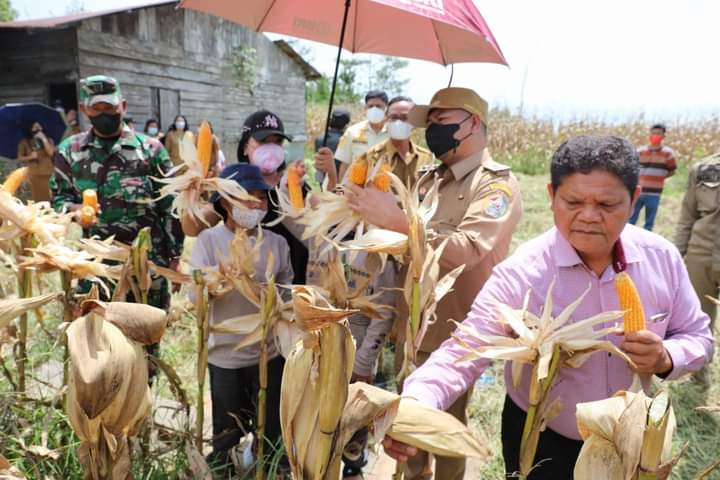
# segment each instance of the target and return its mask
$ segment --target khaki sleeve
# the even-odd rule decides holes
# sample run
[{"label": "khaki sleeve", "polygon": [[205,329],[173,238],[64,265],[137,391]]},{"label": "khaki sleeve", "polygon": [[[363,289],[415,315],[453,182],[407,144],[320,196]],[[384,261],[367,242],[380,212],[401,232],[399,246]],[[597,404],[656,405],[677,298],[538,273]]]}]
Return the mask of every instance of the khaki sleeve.
[{"label": "khaki sleeve", "polygon": [[342,136],[338,143],[338,145],[334,157],[339,161],[346,164],[350,164],[352,161],[352,132],[348,129]]},{"label": "khaki sleeve", "polygon": [[[496,178],[489,182],[476,193],[460,223],[455,227],[439,219],[431,224],[431,228],[437,236],[434,247],[447,239],[447,243],[440,260],[441,267],[449,270],[465,264],[467,269],[473,269],[499,242],[509,241],[513,232],[521,217],[522,207],[520,192],[516,182],[513,178]],[[501,188],[492,188],[494,184]]]},{"label": "khaki sleeve", "polygon": [[674,241],[676,246],[682,255],[686,253],[692,229],[696,220],[699,218],[695,193],[696,166],[690,170],[688,177],[688,185],[681,205],[680,216],[677,223]]}]

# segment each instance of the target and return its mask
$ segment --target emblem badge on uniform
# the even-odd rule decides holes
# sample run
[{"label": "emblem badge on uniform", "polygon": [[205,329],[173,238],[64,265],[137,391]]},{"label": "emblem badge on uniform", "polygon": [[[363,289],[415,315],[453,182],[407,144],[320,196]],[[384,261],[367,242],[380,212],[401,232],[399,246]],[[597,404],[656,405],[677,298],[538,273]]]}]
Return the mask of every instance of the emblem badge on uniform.
[{"label": "emblem badge on uniform", "polygon": [[497,191],[488,196],[483,199],[482,212],[488,217],[495,219],[500,218],[506,214],[509,208],[509,198],[503,191]]}]

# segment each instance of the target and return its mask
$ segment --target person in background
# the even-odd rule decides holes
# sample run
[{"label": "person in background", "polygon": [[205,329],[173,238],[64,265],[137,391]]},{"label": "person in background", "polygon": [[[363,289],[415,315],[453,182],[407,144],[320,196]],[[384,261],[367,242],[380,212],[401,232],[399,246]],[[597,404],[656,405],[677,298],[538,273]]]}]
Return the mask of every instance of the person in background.
[{"label": "person in background", "polygon": [[[337,150],[338,144],[345,130],[351,119],[350,114],[346,109],[338,108],[333,110],[330,119],[329,128],[328,128],[326,145],[323,145],[325,134],[318,136],[315,140],[315,151],[317,152],[324,146],[330,149],[334,154]],[[336,170],[340,168],[340,162],[336,158],[335,162]]]},{"label": "person in background", "polygon": [[[241,136],[237,149],[238,163],[249,163],[260,168],[264,181],[274,189],[269,191],[270,208],[261,223],[266,224],[277,220],[278,215],[273,206],[278,204],[277,193],[275,188],[280,183],[286,166],[284,156],[283,142],[291,138],[285,134],[282,120],[275,114],[267,110],[260,110],[251,114],[245,119],[241,132]],[[296,284],[305,284],[308,259],[308,247],[298,238],[281,222],[266,229],[282,236],[288,242],[294,274],[294,280]],[[190,217],[183,215],[181,219],[183,231],[186,235],[196,236],[207,227],[205,223]],[[203,211],[203,217],[207,224],[214,225],[221,220],[221,215],[210,206]],[[303,187],[303,196],[307,193],[309,189],[304,183]],[[296,162],[292,167],[298,167]]]},{"label": "person in background", "polygon": [[[700,302],[702,310],[710,317],[710,327],[713,332],[717,314],[717,305],[706,297],[719,298],[720,292],[720,152],[695,163],[689,171],[687,191],[684,196],[673,242],[684,257],[690,280]],[[705,387],[710,386],[707,370],[703,369],[695,374],[695,379]]]},{"label": "person in background", "polygon": [[[431,167],[435,160],[432,153],[428,150],[414,143],[410,138],[414,126],[408,122],[409,113],[414,104],[410,98],[398,95],[389,101],[387,115],[387,127],[389,139],[373,147],[366,153],[355,159],[354,162],[361,161],[369,161],[371,165],[381,162],[389,165],[392,171],[406,186],[410,191],[414,187],[422,171]],[[328,189],[332,189],[334,185],[332,177],[328,183]]]},{"label": "person in background", "polygon": [[[212,407],[213,437],[210,462],[219,465],[233,465],[227,453],[239,442],[244,432],[253,431],[256,427],[259,372],[260,343],[239,350],[235,348],[246,336],[211,332],[208,343],[208,362]],[[244,201],[245,209],[233,207],[216,193],[211,199],[217,211],[225,221],[201,232],[193,246],[190,262],[194,268],[216,267],[230,255],[229,247],[238,229],[245,229],[253,242],[257,241],[258,226],[268,209],[268,193],[271,188],[263,179],[258,167],[246,164],[234,164],[221,171],[221,176],[235,181],[258,201]],[[275,341],[269,340],[268,345],[268,387],[266,393],[266,416],[265,435],[268,443],[273,444],[265,447],[265,452],[272,454],[281,437],[280,420],[280,392],[284,361],[275,347]],[[255,264],[255,282],[267,282],[266,276],[268,256],[272,253],[274,260],[272,272],[278,284],[287,285],[293,281],[293,271],[287,242],[279,235],[264,229],[259,255]],[[258,308],[236,290],[217,298],[211,298],[210,325],[215,325],[229,319],[258,312]]]},{"label": "person in background", "polygon": [[[519,186],[509,167],[493,161],[487,149],[487,132],[488,104],[475,91],[463,88],[447,88],[436,92],[429,105],[415,105],[409,112],[408,120],[416,127],[426,127],[426,141],[433,154],[442,162],[418,180],[422,189],[430,188],[436,177],[440,178],[437,209],[429,224],[431,242],[436,249],[443,241],[447,242],[440,258],[440,278],[455,268],[465,265],[451,292],[438,303],[436,321],[430,325],[417,353],[418,366],[424,363],[455,330],[451,319],[465,318],[478,291],[482,288],[495,266],[507,257],[513,232],[521,217],[522,206]],[[349,206],[371,225],[407,234],[409,226],[406,214],[398,206],[394,196],[370,186],[364,188],[350,184],[346,191]],[[465,459],[436,457],[436,478],[446,480],[461,480],[465,472]],[[462,421],[467,423],[466,408],[471,391],[460,393],[441,407]],[[407,315],[399,313],[397,325],[396,368],[399,372],[405,340]],[[409,463],[410,473],[408,479],[419,478],[425,467],[427,455]]]},{"label": "person in background", "polygon": [[62,136],[62,140],[68,137],[79,133],[82,131],[79,125],[79,121],[77,113],[77,110],[72,109],[67,112],[66,117],[66,129]]},{"label": "person in background", "polygon": [[126,116],[125,118],[125,122],[129,129],[130,128],[134,133],[135,131],[135,123],[133,117],[129,116]]},{"label": "person in background", "polygon": [[146,122],[143,130],[145,134],[152,138],[162,141],[164,134],[160,129],[160,125],[158,121],[153,118],[149,118]]},{"label": "person in background", "polygon": [[180,152],[180,142],[186,138],[194,143],[194,137],[192,133],[189,129],[187,120],[182,114],[175,117],[173,124],[169,127],[165,137],[165,146],[170,156],[172,163],[176,166],[183,163]]},{"label": "person in background", "polygon": [[[639,160],[635,147],[625,139],[604,135],[573,137],[557,149],[551,160],[550,182],[547,186],[554,223],[553,228],[520,246],[512,256],[494,268],[490,277],[478,294],[462,325],[484,336],[510,337],[510,333],[497,319],[499,303],[540,316],[551,284],[558,281],[552,293],[553,317],[585,294],[569,321],[576,323],[601,313],[621,309],[615,283],[616,269],[623,270],[634,280],[647,318],[657,318],[641,331],[612,333],[603,338],[623,350],[634,363],[632,367],[623,359],[600,352],[593,354],[578,368],[561,368],[548,394],[548,399],[562,398],[562,407],[540,434],[538,448],[528,480],[572,480],[574,468],[582,443],[576,420],[576,404],[604,399],[620,390],[627,390],[637,373],[672,381],[697,370],[712,359],[714,344],[708,320],[691,288],[687,272],[678,251],[668,240],[626,223],[641,192],[638,183]],[[457,338],[450,338],[404,381],[403,395],[443,410],[472,385],[491,363],[488,359],[460,361],[467,352],[460,342],[478,345],[463,329],[457,329]],[[505,362],[505,379],[507,391],[502,416],[502,442],[506,474],[512,478],[519,469],[519,452],[530,392],[531,365],[523,365],[518,387],[514,386],[511,363]],[[414,449],[386,437],[382,444],[390,456],[404,460],[416,453]],[[446,480],[455,477],[436,476]]]},{"label": "person in background", "polygon": [[652,231],[659,205],[664,183],[666,179],[674,175],[677,165],[673,150],[662,144],[666,134],[666,127],[662,124],[655,124],[650,128],[649,145],[638,149],[640,161],[640,184],[642,191],[629,222],[634,225],[637,223],[641,210],[645,208],[645,223],[643,227],[647,230]]},{"label": "person in background", "polygon": [[51,197],[49,182],[54,170],[52,157],[55,153],[55,146],[53,140],[44,135],[42,125],[38,122],[33,122],[27,131],[26,137],[22,139],[18,145],[17,152],[17,159],[20,164],[28,167],[28,176],[30,187],[32,200],[36,202],[45,201],[50,201]]},{"label": "person in background", "polygon": [[335,152],[328,148],[320,148],[315,155],[315,168],[327,175],[331,175],[331,169],[336,168],[335,159],[339,162],[340,166],[337,170],[337,178],[342,180],[348,167],[354,159],[365,153],[372,147],[387,140],[389,136],[385,124],[385,118],[388,102],[388,95],[383,91],[373,91],[366,93],[365,100],[366,119],[349,127],[342,136]]}]

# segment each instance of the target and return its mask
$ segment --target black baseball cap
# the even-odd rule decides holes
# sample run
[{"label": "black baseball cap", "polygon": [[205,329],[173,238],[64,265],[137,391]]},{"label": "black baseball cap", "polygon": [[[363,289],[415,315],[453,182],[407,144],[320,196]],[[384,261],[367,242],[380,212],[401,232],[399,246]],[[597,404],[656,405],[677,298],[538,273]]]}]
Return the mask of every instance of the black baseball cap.
[{"label": "black baseball cap", "polygon": [[267,110],[260,110],[253,113],[246,118],[243,125],[242,132],[243,137],[247,135],[251,136],[256,140],[261,142],[271,135],[278,135],[292,142],[292,137],[285,135],[283,121],[275,114]]},{"label": "black baseball cap", "polygon": [[[230,179],[235,181],[248,192],[255,190],[269,191],[271,188],[265,181],[262,176],[260,169],[256,166],[244,163],[238,163],[229,165],[223,169],[219,176],[224,179]],[[210,200],[217,212],[222,214],[224,210],[219,203],[221,197],[217,191],[212,193]]]}]

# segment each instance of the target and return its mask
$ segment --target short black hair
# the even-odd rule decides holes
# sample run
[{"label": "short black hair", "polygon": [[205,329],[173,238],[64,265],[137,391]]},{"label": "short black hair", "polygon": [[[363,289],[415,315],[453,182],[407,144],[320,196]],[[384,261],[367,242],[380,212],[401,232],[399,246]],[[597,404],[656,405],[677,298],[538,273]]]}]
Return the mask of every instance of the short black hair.
[{"label": "short black hair", "polygon": [[407,102],[414,103],[412,99],[411,98],[406,96],[399,95],[394,97],[387,103],[388,108],[389,107],[395,103],[402,102]]},{"label": "short black hair", "polygon": [[387,107],[388,103],[388,96],[386,92],[385,91],[377,90],[372,90],[368,91],[365,97],[365,101],[366,105],[367,103],[370,99],[377,98],[383,101],[383,102]]},{"label": "short black hair", "polygon": [[149,118],[146,122],[143,130],[146,134],[148,131],[149,125],[152,123],[154,123],[158,125],[158,130],[160,125],[157,119],[153,118]]},{"label": "short black hair", "polygon": [[665,134],[667,129],[665,125],[661,123],[657,123],[653,125],[652,125],[650,129],[651,131],[657,129],[662,130],[663,134]]},{"label": "short black hair", "polygon": [[632,198],[634,194],[639,180],[639,158],[635,147],[626,139],[608,135],[590,135],[571,138],[559,146],[552,158],[550,167],[552,189],[556,191],[564,178],[575,173],[589,174],[592,170],[603,170],[615,175],[625,186]]}]

